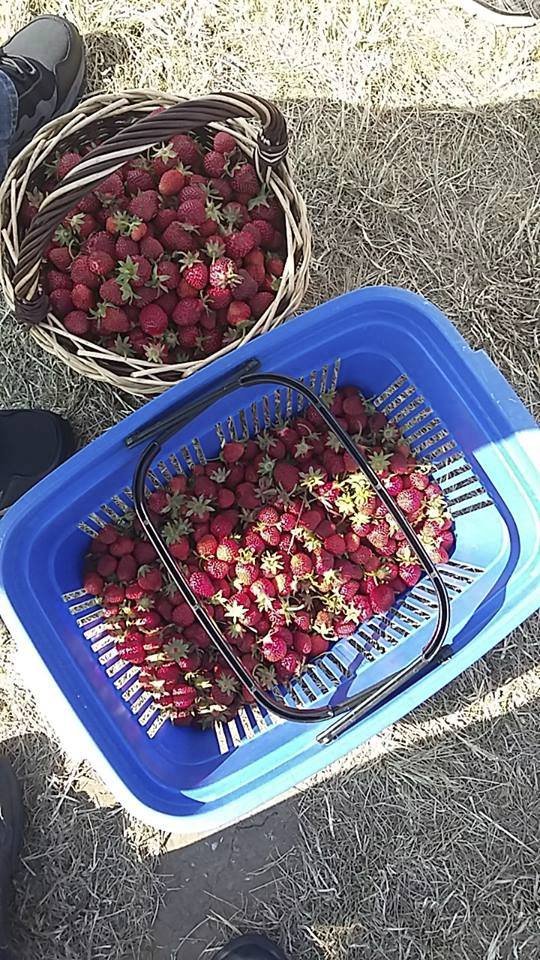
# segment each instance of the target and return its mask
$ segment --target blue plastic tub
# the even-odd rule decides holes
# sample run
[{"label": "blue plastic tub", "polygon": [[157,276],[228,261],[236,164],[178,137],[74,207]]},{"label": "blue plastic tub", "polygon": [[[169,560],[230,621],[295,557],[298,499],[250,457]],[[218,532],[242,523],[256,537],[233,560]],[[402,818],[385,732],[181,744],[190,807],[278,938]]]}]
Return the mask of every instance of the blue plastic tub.
[{"label": "blue plastic tub", "polygon": [[[187,832],[210,831],[246,815],[340,757],[424,701],[494,646],[540,604],[539,550],[540,516],[538,497],[539,431],[513,391],[483,352],[472,352],[447,319],[427,301],[402,290],[381,287],[360,290],[325,304],[218,361],[166,393],[99,438],[44,481],[10,511],[0,527],[0,611],[21,647],[25,676],[66,748],[88,757],[118,799],[134,814],[159,827]],[[355,384],[398,424],[419,456],[429,459],[449,501],[455,522],[456,550],[442,572],[451,597],[450,658],[430,668],[334,742],[322,746],[316,739],[324,725],[282,722],[255,708],[246,708],[233,722],[204,731],[176,728],[163,720],[150,695],[140,691],[136,669],[119,659],[93,598],[86,597],[80,587],[83,558],[98,527],[131,507],[130,485],[138,453],[125,447],[125,437],[204,390],[249,357],[258,357],[263,369],[302,378],[320,392],[332,383]],[[351,695],[398,669],[419,652],[431,633],[436,606],[430,586],[422,580],[388,615],[373,618],[353,637],[340,640],[291,690],[292,702],[311,704]],[[288,403],[287,397],[274,395],[263,401],[263,388],[251,387],[219,401],[171,441],[152,470],[156,483],[197,458],[199,450],[212,457],[219,450],[219,435],[245,427],[254,404],[263,420]]]}]

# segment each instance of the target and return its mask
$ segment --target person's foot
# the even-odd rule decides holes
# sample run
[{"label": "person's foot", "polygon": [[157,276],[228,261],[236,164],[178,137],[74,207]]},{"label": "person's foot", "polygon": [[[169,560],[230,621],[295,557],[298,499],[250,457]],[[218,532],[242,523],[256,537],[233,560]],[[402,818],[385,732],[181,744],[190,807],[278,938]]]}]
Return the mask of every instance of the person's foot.
[{"label": "person's foot", "polygon": [[80,97],[84,84],[86,64],[83,42],[75,26],[66,19],[56,16],[42,16],[36,18],[20,30],[0,48],[0,70],[9,76],[15,87],[19,103],[17,125],[10,149],[10,156],[15,155],[34,135],[39,127],[72,108]]},{"label": "person's foot", "polygon": [[480,16],[493,23],[513,27],[525,27],[535,25],[540,19],[540,0],[461,0],[461,4],[467,11]]},{"label": "person's foot", "polygon": [[255,934],[247,934],[233,939],[220,950],[213,960],[287,960],[284,953],[280,948],[265,937]]},{"label": "person's foot", "polygon": [[16,867],[22,842],[24,814],[19,785],[11,767],[6,759],[0,757],[0,957],[6,960],[11,956],[7,944],[9,912],[12,889],[12,877]]}]

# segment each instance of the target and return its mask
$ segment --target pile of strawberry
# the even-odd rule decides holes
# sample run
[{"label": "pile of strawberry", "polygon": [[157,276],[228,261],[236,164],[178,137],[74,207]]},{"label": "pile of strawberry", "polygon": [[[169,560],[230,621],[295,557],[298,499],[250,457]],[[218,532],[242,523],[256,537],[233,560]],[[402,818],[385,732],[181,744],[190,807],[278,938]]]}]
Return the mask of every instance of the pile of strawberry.
[{"label": "pile of strawberry", "polygon": [[[119,169],[79,202],[56,231],[46,252],[42,278],[52,311],[72,334],[98,343],[117,354],[169,365],[206,357],[241,337],[265,312],[274,300],[284,268],[285,241],[283,212],[275,197],[262,186],[252,164],[245,159],[231,133],[217,132],[208,150],[192,135],[180,135]],[[50,169],[44,192],[49,193],[83,157],[78,152],[60,154]],[[33,193],[23,212],[28,222],[34,216],[43,194]]]},{"label": "pile of strawberry", "polygon": [[[267,688],[298,675],[309,660],[327,651],[333,640],[354,633],[359,623],[390,609],[398,595],[417,583],[423,572],[391,515],[313,407],[304,414],[245,442],[225,442],[218,459],[195,467],[189,477],[178,476],[149,495],[148,502],[154,521],[197,597],[206,605],[248,670]],[[101,597],[123,659],[141,666],[140,681],[174,722],[181,724],[231,718],[250,696],[217,653],[175,586],[170,583],[138,521],[131,517],[120,527],[107,526],[92,543],[84,584],[87,592]],[[430,479],[428,466],[415,461],[410,448],[384,415],[365,402],[355,387],[344,387],[326,398],[332,411],[363,452],[417,532],[434,562],[446,562],[454,542],[451,519],[439,485]]]}]

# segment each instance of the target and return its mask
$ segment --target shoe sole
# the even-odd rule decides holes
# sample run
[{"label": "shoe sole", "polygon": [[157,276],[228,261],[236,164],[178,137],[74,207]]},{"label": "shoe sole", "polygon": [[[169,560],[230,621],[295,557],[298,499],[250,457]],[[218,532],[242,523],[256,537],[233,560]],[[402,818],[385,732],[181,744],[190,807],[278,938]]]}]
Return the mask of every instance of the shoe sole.
[{"label": "shoe sole", "polygon": [[539,23],[539,19],[531,15],[523,14],[501,13],[488,4],[484,4],[481,0],[459,0],[460,4],[467,13],[480,16],[485,20],[495,25],[505,26],[513,28],[525,28],[534,26]]},{"label": "shoe sole", "polygon": [[229,944],[225,945],[218,953],[213,960],[234,960],[238,957],[237,950],[240,948],[251,948],[253,951],[253,960],[287,960],[284,953],[279,947],[267,940],[267,938],[256,934],[248,934],[237,938]]}]

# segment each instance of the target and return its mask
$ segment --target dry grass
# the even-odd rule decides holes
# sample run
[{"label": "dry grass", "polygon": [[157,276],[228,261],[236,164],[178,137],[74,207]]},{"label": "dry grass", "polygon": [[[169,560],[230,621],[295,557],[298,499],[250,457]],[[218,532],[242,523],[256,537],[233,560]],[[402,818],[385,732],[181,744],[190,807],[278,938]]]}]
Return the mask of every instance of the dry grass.
[{"label": "dry grass", "polygon": [[[233,6],[220,0],[43,3],[17,0],[0,6],[0,34],[7,34],[36,13],[58,11],[73,17],[86,35],[90,56],[90,84],[114,89],[148,85],[197,93],[219,88],[248,89],[279,99],[290,119],[298,175],[311,211],[316,243],[311,303],[364,283],[402,283],[425,294],[447,311],[474,346],[486,348],[532,409],[538,404],[539,204],[540,161],[538,31],[499,31],[463,16],[459,8],[441,0],[341,0],[332,6],[316,0],[238,0]],[[538,759],[540,755],[538,635],[532,622],[435,700],[352,757],[346,770],[301,795],[298,846],[281,860],[264,906],[250,896],[233,921],[242,929],[252,925],[279,935],[299,960],[455,960],[531,960],[538,955]],[[21,960],[124,960],[149,955],[147,934],[161,894],[154,866],[164,838],[129,821],[103,792],[91,772],[64,760],[11,667],[11,640],[1,636],[0,734],[24,779],[31,822],[18,904],[17,943]],[[132,402],[70,374],[32,345],[7,317],[0,326],[2,405],[44,405],[70,416],[84,441],[127,413]],[[201,919],[213,907],[201,904]]]}]

